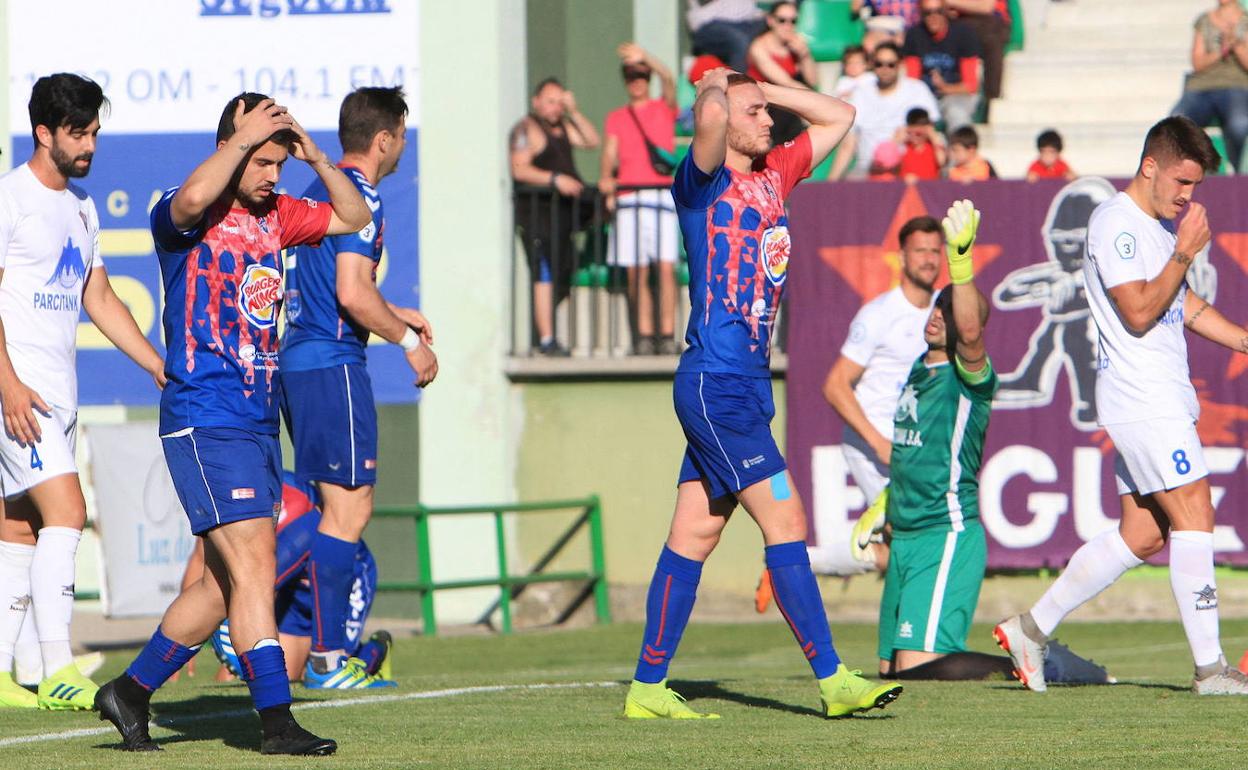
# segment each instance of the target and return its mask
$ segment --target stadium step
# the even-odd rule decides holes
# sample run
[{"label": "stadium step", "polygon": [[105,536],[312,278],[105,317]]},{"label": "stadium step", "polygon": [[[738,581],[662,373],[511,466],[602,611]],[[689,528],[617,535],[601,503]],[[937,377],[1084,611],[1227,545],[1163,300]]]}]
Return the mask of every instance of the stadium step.
[{"label": "stadium step", "polygon": [[1055,128],[1064,135],[1066,160],[1078,173],[1114,176],[1131,175],[1138,161],[1140,142],[1149,125],[1168,114],[1181,94],[1184,75],[1187,71],[1194,18],[1214,5],[1208,0],[1072,0],[1046,5],[1043,23],[1028,35],[1026,49],[1006,57],[1002,99],[993,103],[990,126],[980,127],[981,149],[1005,179],[1021,177],[1035,156],[1035,137],[1043,128]]}]

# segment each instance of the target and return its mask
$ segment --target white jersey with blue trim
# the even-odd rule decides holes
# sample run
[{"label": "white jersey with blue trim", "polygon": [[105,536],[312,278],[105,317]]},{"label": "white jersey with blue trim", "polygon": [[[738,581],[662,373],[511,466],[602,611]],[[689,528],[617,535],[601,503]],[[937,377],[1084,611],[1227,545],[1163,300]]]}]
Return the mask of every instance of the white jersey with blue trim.
[{"label": "white jersey with blue trim", "polygon": [[0,318],[4,325],[7,351],[18,377],[47,403],[69,410],[77,410],[76,341],[84,288],[92,270],[103,265],[99,251],[99,219],[91,198],[73,183],[63,190],[48,189],[25,163],[0,177],[0,295]]},{"label": "white jersey with blue trim", "polygon": [[1097,419],[1101,426],[1165,417],[1198,419],[1199,403],[1190,379],[1184,324],[1184,304],[1188,289],[1185,281],[1170,304],[1142,335],[1127,329],[1107,291],[1123,283],[1152,280],[1161,272],[1174,253],[1177,238],[1174,223],[1147,215],[1126,193],[1120,192],[1094,209],[1088,223],[1087,257],[1083,266],[1088,303],[1099,334],[1096,387]]}]

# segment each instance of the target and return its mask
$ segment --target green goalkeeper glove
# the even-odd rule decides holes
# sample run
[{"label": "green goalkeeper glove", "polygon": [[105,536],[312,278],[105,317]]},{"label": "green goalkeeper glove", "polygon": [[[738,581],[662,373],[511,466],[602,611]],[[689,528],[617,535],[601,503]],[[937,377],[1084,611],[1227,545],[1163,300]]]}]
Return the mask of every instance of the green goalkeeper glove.
[{"label": "green goalkeeper glove", "polygon": [[966,284],[973,280],[974,272],[972,252],[981,215],[970,200],[964,199],[955,202],[949,209],[942,223],[946,239],[946,249],[951,281],[955,284]]}]

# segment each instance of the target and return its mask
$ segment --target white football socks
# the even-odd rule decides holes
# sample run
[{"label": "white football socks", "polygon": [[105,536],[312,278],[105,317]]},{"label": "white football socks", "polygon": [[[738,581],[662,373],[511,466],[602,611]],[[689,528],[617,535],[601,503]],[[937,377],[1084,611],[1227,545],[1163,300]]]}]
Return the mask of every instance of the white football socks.
[{"label": "white football socks", "polygon": [[30,580],[32,603],[43,660],[45,677],[54,674],[74,661],[70,645],[70,624],[74,604],[75,564],[76,551],[82,534],[80,530],[68,527],[48,526],[39,530],[30,570]]},{"label": "white football socks", "polygon": [[16,543],[0,542],[0,673],[9,673],[12,669],[16,644],[31,601],[30,573],[35,547]]},{"label": "white football socks", "polygon": [[28,612],[18,637],[14,657],[14,678],[17,683],[26,686],[38,685],[43,680],[43,668],[42,655],[35,627],[35,622],[33,612]]},{"label": "white football socks", "polygon": [[1220,642],[1217,592],[1213,561],[1213,536],[1211,532],[1195,531],[1172,531],[1170,535],[1170,581],[1195,664],[1199,667],[1217,663],[1223,654]]},{"label": "white football socks", "polygon": [[1106,589],[1129,569],[1143,563],[1128,547],[1116,526],[1101,533],[1078,549],[1071,558],[1066,568],[1029,612],[1040,631],[1049,637],[1065,616]]}]

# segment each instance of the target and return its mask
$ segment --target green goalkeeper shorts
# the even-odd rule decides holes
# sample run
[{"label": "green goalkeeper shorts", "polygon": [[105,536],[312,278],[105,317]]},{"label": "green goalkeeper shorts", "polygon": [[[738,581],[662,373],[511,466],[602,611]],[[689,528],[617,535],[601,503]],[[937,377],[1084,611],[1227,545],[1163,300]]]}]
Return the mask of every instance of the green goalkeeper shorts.
[{"label": "green goalkeeper shorts", "polygon": [[879,658],[890,661],[896,649],[946,653],[963,651],[977,603],[986,564],[986,542],[982,524],[972,519],[961,532],[942,530],[894,535],[881,603],[879,627]]}]

